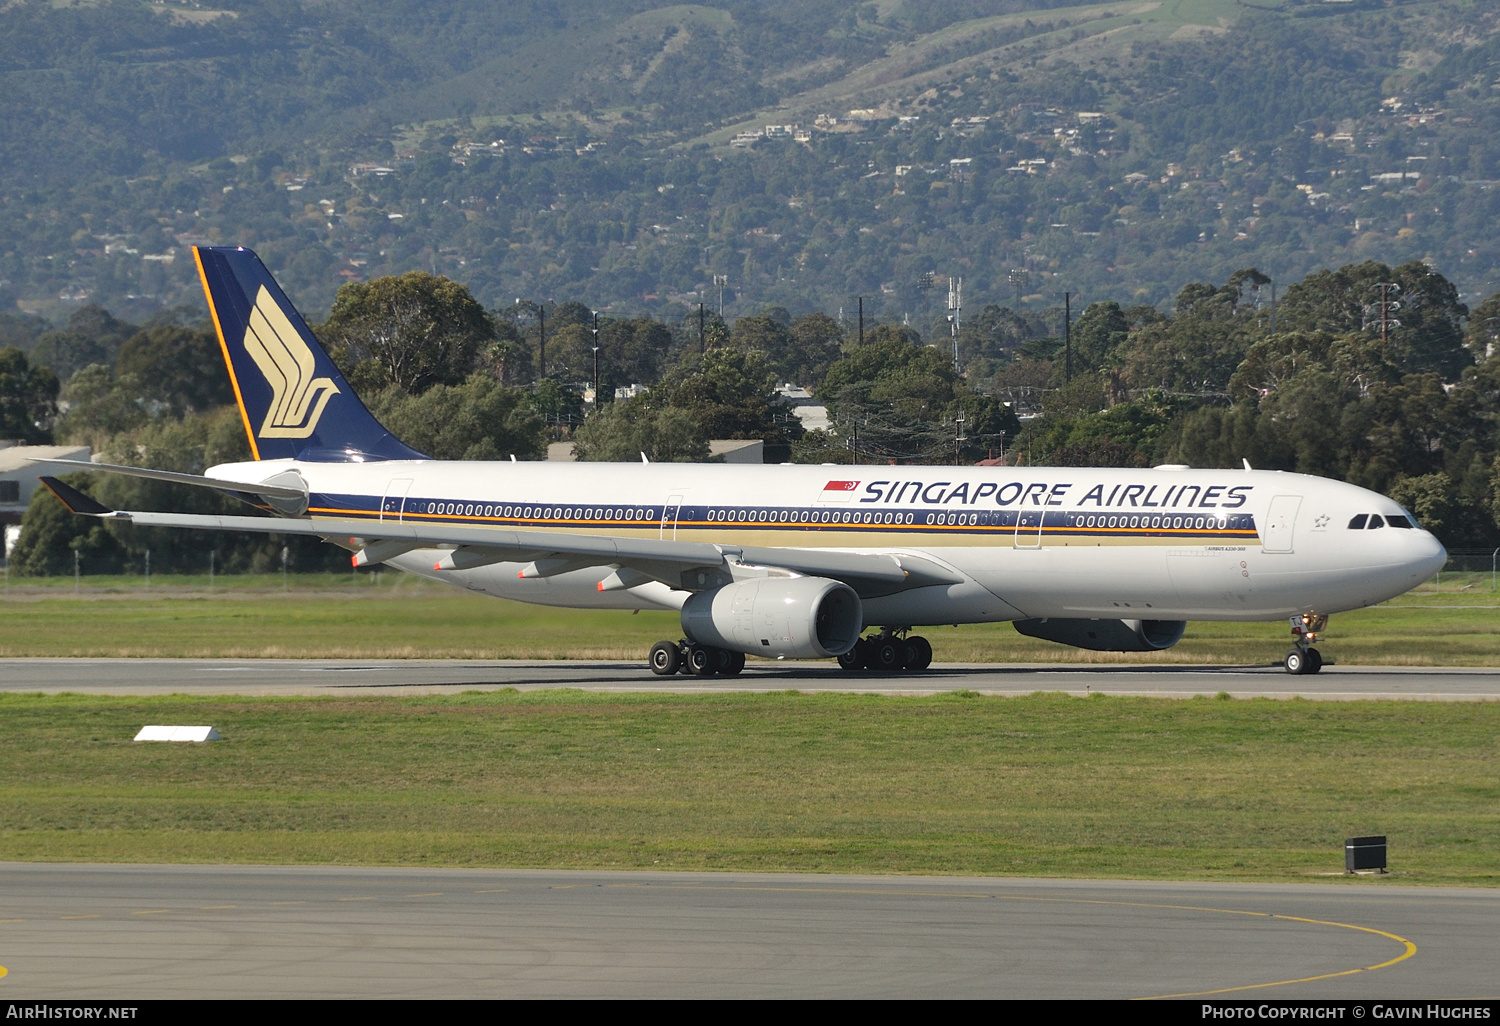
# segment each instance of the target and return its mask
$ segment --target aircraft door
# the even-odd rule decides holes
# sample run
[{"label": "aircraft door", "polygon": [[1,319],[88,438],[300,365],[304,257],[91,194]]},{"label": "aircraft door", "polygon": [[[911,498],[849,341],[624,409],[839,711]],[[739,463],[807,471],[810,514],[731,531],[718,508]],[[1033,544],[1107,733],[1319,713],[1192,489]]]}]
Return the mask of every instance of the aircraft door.
[{"label": "aircraft door", "polygon": [[404,506],[407,493],[412,483],[412,479],[392,479],[389,483],[382,501],[380,517],[382,521],[399,521],[403,519]]},{"label": "aircraft door", "polygon": [[1035,549],[1040,548],[1042,523],[1044,515],[1044,510],[1020,510],[1017,514],[1016,530],[1014,543],[1016,548]]},{"label": "aircraft door", "polygon": [[683,496],[681,494],[669,496],[666,503],[663,507],[660,536],[664,540],[675,540],[677,520]]},{"label": "aircraft door", "polygon": [[1264,553],[1293,553],[1293,534],[1295,521],[1302,496],[1280,495],[1273,497],[1268,512],[1265,526],[1261,533]]}]

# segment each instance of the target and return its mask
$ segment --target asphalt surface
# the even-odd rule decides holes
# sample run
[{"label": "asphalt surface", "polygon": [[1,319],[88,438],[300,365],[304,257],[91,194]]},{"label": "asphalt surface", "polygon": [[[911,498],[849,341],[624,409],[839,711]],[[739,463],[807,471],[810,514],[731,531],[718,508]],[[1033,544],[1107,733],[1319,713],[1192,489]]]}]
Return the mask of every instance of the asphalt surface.
[{"label": "asphalt surface", "polygon": [[1393,888],[1369,879],[1352,886],[1240,885],[1041,880],[540,871],[0,864],[0,999],[232,997],[1145,997],[1202,995],[1259,1000],[1494,997],[1500,988],[1500,891]]},{"label": "asphalt surface", "polygon": [[488,688],[576,688],[619,692],[668,690],[688,693],[722,691],[856,691],[917,694],[964,688],[986,694],[1028,694],[1036,691],[1186,697],[1226,692],[1233,696],[1325,699],[1500,700],[1500,669],[1329,666],[1314,676],[1289,676],[1278,666],[1137,666],[982,664],[939,664],[920,674],[844,673],[831,663],[751,663],[743,674],[731,678],[655,677],[642,663],[594,661],[292,660],[248,659],[0,659],[0,691],[137,695],[176,693],[258,695],[395,694],[447,693]]}]

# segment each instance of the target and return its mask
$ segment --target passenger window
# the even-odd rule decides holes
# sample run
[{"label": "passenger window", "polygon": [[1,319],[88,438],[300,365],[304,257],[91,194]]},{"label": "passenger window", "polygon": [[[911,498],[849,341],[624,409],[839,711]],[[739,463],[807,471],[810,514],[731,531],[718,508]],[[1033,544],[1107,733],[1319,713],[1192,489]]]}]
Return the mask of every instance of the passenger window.
[{"label": "passenger window", "polygon": [[1348,529],[1355,530],[1361,530],[1365,529],[1368,515],[1361,514],[1353,517],[1348,525]]},{"label": "passenger window", "polygon": [[1384,522],[1380,515],[1371,515],[1369,520],[1368,529],[1377,529],[1384,526]]},{"label": "passenger window", "polygon": [[1385,519],[1388,525],[1394,528],[1412,529],[1415,526],[1410,519],[1404,516],[1399,516],[1387,515]]}]

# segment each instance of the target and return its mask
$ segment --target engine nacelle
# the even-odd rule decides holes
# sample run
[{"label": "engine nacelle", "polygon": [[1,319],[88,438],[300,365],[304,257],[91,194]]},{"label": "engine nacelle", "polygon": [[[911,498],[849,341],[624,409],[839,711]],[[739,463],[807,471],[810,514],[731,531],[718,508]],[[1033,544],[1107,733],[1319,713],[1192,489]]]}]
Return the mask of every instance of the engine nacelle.
[{"label": "engine nacelle", "polygon": [[840,655],[853,648],[863,627],[860,598],[848,585],[822,577],[753,578],[692,595],[682,607],[681,624],[686,636],[701,644],[774,658],[826,658]]},{"label": "engine nacelle", "polygon": [[1035,618],[1013,622],[1015,629],[1024,635],[1089,650],[1120,652],[1160,651],[1174,645],[1184,636],[1186,621],[1092,619]]}]

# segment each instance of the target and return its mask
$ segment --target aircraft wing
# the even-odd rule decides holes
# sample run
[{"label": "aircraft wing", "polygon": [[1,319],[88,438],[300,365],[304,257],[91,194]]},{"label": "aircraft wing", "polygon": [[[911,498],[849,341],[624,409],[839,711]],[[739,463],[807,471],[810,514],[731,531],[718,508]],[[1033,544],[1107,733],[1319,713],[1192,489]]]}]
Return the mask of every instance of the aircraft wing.
[{"label": "aircraft wing", "polygon": [[631,587],[632,576],[659,581],[675,589],[695,591],[718,587],[761,567],[844,581],[865,599],[917,587],[960,583],[963,579],[949,569],[920,556],[813,549],[748,547],[670,540],[456,526],[421,522],[292,517],[228,516],[113,510],[51,476],[40,480],[74,513],[128,522],[142,526],[317,536],[355,550],[354,565],[374,565],[415,549],[445,549],[433,569],[460,570],[501,562],[526,562],[520,577],[547,577],[589,567],[614,567],[631,573],[612,575],[600,588]]}]

